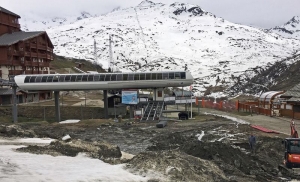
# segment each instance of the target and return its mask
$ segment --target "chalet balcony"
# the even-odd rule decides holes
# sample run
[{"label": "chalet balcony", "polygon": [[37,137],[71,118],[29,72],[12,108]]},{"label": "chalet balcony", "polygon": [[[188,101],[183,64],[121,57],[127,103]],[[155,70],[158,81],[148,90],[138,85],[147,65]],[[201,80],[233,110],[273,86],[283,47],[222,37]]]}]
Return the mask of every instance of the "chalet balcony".
[{"label": "chalet balcony", "polygon": [[43,45],[38,45],[38,49],[45,50],[47,50],[47,46]]},{"label": "chalet balcony", "polygon": [[31,43],[30,46],[32,48],[37,48],[37,44],[35,44]]},{"label": "chalet balcony", "polygon": [[47,57],[47,59],[52,60],[53,60],[53,56],[48,54]]},{"label": "chalet balcony", "polygon": [[39,67],[49,67],[49,63],[47,62],[39,62]]},{"label": "chalet balcony", "polygon": [[47,46],[47,51],[52,52],[54,50],[52,48],[48,47]]},{"label": "chalet balcony", "polygon": [[31,64],[33,66],[39,66],[39,62],[36,62],[32,61]]},{"label": "chalet balcony", "polygon": [[13,51],[12,50],[8,50],[7,53],[8,55],[12,55],[13,53]]},{"label": "chalet balcony", "polygon": [[13,60],[9,61],[5,60],[0,60],[0,64],[3,65],[17,66],[21,66],[22,65],[21,61],[17,60]]},{"label": "chalet balcony", "polygon": [[33,74],[33,70],[25,70],[25,74]]},{"label": "chalet balcony", "polygon": [[24,64],[24,66],[32,66],[31,63],[31,61],[25,61]]},{"label": "chalet balcony", "polygon": [[37,57],[37,53],[31,52],[31,57]]},{"label": "chalet balcony", "polygon": [[20,75],[24,73],[24,71],[22,70],[9,70],[9,75]]},{"label": "chalet balcony", "polygon": [[46,59],[47,58],[47,54],[45,54],[39,53],[39,56],[37,57],[41,58],[45,58]]}]

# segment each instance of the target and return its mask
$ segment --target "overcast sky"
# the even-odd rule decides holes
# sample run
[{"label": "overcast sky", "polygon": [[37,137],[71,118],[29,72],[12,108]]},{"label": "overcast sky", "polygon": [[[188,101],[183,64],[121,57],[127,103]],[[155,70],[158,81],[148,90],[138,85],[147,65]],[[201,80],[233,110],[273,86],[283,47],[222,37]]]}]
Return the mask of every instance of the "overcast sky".
[{"label": "overcast sky", "polygon": [[[189,3],[198,5],[205,10],[234,23],[239,23],[259,27],[268,28],[283,24],[289,20],[294,16],[300,16],[300,0],[151,0],[154,2],[160,2],[166,4],[177,2]],[[102,14],[110,11],[119,6],[123,8],[137,5],[143,0],[1,0],[1,6],[18,14],[22,17],[26,17],[26,14],[30,12],[43,17],[46,16],[50,17],[70,15],[78,15],[82,10],[94,14]]]}]

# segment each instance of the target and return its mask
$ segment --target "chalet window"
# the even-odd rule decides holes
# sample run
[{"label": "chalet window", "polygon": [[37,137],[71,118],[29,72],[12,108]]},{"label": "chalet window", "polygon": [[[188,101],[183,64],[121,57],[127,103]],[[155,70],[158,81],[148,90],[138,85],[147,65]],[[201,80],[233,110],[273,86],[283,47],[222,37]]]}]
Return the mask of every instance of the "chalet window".
[{"label": "chalet window", "polygon": [[64,82],[65,76],[66,75],[60,75],[59,80],[59,82]]}]

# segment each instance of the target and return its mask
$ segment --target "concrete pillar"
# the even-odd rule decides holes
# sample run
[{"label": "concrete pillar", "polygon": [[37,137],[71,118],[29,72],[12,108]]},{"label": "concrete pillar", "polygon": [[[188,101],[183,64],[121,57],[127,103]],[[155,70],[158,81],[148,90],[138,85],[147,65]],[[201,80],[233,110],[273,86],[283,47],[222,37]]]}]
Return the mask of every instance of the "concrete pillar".
[{"label": "concrete pillar", "polygon": [[155,87],[154,90],[153,101],[157,101],[156,100],[157,89]]},{"label": "concrete pillar", "polygon": [[55,103],[55,113],[56,121],[59,122],[61,121],[60,110],[59,95],[59,91],[54,91]]},{"label": "concrete pillar", "polygon": [[13,113],[12,111],[13,118],[13,122],[16,123],[17,123],[18,118],[17,109],[17,100],[16,91],[17,87],[15,86],[12,87],[13,92],[12,99],[13,107],[12,109]]},{"label": "concrete pillar", "polygon": [[107,119],[108,119],[108,103],[107,94],[107,90],[104,90],[103,93],[104,98],[103,96],[104,100],[104,118]]}]

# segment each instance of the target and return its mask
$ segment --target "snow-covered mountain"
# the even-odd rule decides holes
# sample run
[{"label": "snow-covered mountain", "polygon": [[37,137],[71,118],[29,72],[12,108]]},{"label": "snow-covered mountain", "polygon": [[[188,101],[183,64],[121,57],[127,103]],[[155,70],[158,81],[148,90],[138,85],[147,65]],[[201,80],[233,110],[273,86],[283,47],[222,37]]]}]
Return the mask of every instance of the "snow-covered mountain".
[{"label": "snow-covered mountain", "polygon": [[277,26],[274,28],[267,30],[267,32],[271,32],[276,33],[282,36],[287,38],[291,38],[300,39],[300,16],[294,16],[293,18],[283,25],[281,26]]},{"label": "snow-covered mountain", "polygon": [[82,11],[78,16],[54,17],[41,17],[31,13],[30,14],[26,14],[26,16],[21,18],[20,20],[21,28],[24,31],[36,31],[47,30],[52,27],[68,24],[72,23],[79,20],[95,16],[97,15],[91,15],[90,13]]},{"label": "snow-covered mountain", "polygon": [[[262,67],[292,55],[295,51],[300,49],[300,40],[285,38],[273,33],[265,33],[264,31],[248,26],[232,23],[216,16],[204,10],[200,7],[196,5],[181,3],[165,4],[159,3],[155,3],[145,0],[135,7],[123,9],[117,9],[107,14],[95,17],[91,17],[60,25],[46,29],[55,47],[55,53],[63,56],[86,59],[93,61],[94,39],[97,43],[97,53],[99,62],[107,68],[109,60],[109,35],[111,35],[113,41],[112,46],[114,62],[119,68],[133,71],[156,70],[183,70],[186,68],[191,71],[195,79],[194,90],[204,91],[206,87],[213,86],[226,86],[230,85],[242,74],[251,77],[255,75],[255,71],[258,67]],[[30,25],[28,30],[34,30],[34,25]]]}]

